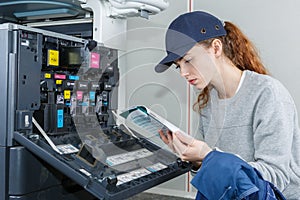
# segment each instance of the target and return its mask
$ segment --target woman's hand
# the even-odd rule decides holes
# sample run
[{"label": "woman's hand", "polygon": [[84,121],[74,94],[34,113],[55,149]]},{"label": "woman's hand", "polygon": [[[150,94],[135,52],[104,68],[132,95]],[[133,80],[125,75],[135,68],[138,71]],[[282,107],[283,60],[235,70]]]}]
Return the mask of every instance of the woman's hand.
[{"label": "woman's hand", "polygon": [[165,144],[167,144],[170,149],[175,153],[176,153],[175,149],[173,145],[173,138],[172,134],[174,134],[169,130],[165,133],[161,130],[157,131],[159,132],[161,138]]},{"label": "woman's hand", "polygon": [[202,161],[208,153],[212,151],[212,149],[204,142],[196,139],[186,134],[185,134],[178,132],[174,132],[172,136],[172,141],[173,147],[178,154],[179,154],[181,159],[185,161],[198,162],[202,162]]}]

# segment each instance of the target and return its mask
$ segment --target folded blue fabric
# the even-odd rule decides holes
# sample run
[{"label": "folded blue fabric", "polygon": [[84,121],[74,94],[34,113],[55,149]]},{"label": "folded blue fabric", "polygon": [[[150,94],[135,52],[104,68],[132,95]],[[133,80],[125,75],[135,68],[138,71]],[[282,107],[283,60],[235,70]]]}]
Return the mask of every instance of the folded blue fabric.
[{"label": "folded blue fabric", "polygon": [[194,187],[197,188],[198,192],[196,199],[207,200],[234,199],[238,200],[247,199],[256,199],[261,200],[265,199],[276,200],[276,196],[273,191],[274,185],[270,185],[268,181],[265,181],[257,170],[251,166],[246,162],[238,157],[232,154],[223,152],[216,151],[212,151],[207,155],[203,161],[201,168],[191,182]]}]

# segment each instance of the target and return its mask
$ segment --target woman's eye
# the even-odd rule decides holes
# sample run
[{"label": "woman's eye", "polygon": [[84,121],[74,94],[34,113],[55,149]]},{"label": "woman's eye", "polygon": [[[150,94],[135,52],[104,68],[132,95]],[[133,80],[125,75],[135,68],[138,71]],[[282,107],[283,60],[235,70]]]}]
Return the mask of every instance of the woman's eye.
[{"label": "woman's eye", "polygon": [[191,59],[187,59],[186,58],[185,63],[190,63]]}]

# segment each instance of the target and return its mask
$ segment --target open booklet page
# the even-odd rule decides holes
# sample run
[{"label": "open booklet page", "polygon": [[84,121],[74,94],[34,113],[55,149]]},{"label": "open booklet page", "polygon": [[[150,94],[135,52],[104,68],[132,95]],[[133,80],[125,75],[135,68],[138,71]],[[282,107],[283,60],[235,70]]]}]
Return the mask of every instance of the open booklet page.
[{"label": "open booklet page", "polygon": [[125,122],[127,126],[139,134],[138,138],[139,137],[145,138],[154,143],[160,147],[169,150],[167,145],[163,143],[158,132],[158,130],[162,130],[166,133],[167,130],[171,130],[173,132],[178,131],[182,132],[179,128],[174,125],[151,110],[144,106],[135,106],[126,110],[119,114],[124,118],[125,118]]}]

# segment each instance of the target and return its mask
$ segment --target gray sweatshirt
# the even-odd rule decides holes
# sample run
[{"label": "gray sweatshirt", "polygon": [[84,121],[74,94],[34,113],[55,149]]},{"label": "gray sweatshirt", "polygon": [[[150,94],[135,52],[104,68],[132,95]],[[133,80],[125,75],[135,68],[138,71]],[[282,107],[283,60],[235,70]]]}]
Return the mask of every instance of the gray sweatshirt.
[{"label": "gray sweatshirt", "polygon": [[244,80],[237,93],[232,98],[226,99],[219,99],[216,90],[212,89],[209,104],[201,111],[200,118],[200,131],[205,142],[212,147],[217,147],[226,152],[237,154],[260,172],[266,180],[271,182],[278,187],[289,200],[294,199],[300,199],[300,133],[296,108],[293,100],[286,88],[280,82],[269,76],[259,74],[249,71],[244,71],[245,75]]}]

